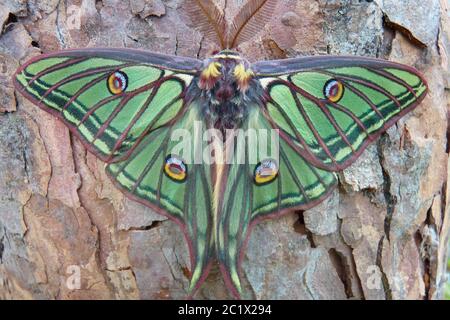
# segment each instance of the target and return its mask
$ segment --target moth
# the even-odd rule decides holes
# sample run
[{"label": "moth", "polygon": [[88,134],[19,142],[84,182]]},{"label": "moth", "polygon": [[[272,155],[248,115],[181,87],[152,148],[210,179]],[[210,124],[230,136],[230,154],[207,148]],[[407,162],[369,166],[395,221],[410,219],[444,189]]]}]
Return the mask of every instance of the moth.
[{"label": "moth", "polygon": [[[342,170],[355,161],[365,148],[401,117],[415,108],[427,94],[427,82],[415,68],[387,61],[360,57],[322,56],[304,57],[251,63],[233,49],[254,36],[268,21],[277,4],[275,0],[249,0],[229,24],[222,11],[210,0],[188,0],[186,7],[190,16],[194,16],[197,28],[208,38],[216,42],[221,51],[203,60],[154,53],[130,49],[94,48],[59,51],[34,57],[19,68],[13,78],[15,89],[39,107],[60,119],[88,150],[106,163],[106,171],[113,182],[126,196],[147,206],[177,223],[184,234],[189,250],[191,263],[190,294],[194,294],[205,279],[213,262],[218,262],[226,284],[236,298],[243,293],[240,265],[251,230],[260,220],[278,217],[290,211],[310,209],[326,198],[337,184],[336,171]],[[210,146],[210,140],[196,139],[188,155],[173,152],[177,144],[171,136],[179,129],[195,134],[195,123],[201,123],[201,133],[214,128],[222,132],[236,129],[278,132],[277,159],[262,156],[258,146],[248,144],[238,150],[245,161],[254,156],[256,161],[194,162],[185,160]],[[236,160],[237,153],[223,151],[224,145],[212,148],[214,156]]]}]

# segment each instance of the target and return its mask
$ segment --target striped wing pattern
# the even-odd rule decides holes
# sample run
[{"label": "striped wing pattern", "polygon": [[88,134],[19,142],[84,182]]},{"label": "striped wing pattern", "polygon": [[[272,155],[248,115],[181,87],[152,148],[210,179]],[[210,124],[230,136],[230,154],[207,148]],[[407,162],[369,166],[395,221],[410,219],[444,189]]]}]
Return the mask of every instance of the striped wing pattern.
[{"label": "striped wing pattern", "polygon": [[[209,166],[201,163],[186,164],[188,172],[188,178],[182,182],[173,181],[164,172],[163,167],[167,154],[177,146],[178,142],[171,139],[171,135],[179,129],[186,130],[194,137],[195,133],[194,121],[202,121],[198,105],[193,103],[183,116],[172,126],[166,126],[155,130],[148,134],[127,160],[109,164],[107,168],[107,173],[121,190],[125,192],[128,196],[148,206],[169,217],[179,224],[185,235],[190,250],[192,273],[190,291],[193,293],[205,275],[214,251],[212,234],[212,203],[211,176]],[[204,144],[192,148],[182,155],[183,159],[194,159],[197,150],[203,150]],[[194,139],[194,143],[203,144],[202,139]]]},{"label": "striped wing pattern", "polygon": [[[273,73],[269,74],[270,68],[264,63],[256,64],[255,68],[259,73],[260,81],[269,96],[266,106],[269,117],[281,131],[282,137],[293,146],[313,164],[323,169],[336,171],[346,168],[361,154],[365,147],[401,117],[418,105],[428,92],[426,82],[415,69],[402,65],[380,60],[356,58],[351,59],[345,58],[326,59],[320,56],[319,58],[298,58],[296,63],[289,61],[284,65],[272,68]],[[326,84],[334,80],[342,84],[344,89],[340,101],[332,101],[325,96],[324,91]]]},{"label": "striped wing pattern", "polygon": [[[88,149],[104,161],[113,162],[126,158],[144,137],[152,130],[168,123],[179,113],[183,106],[183,95],[193,76],[185,73],[177,73],[154,66],[142,61],[130,61],[112,58],[108,56],[89,56],[88,52],[81,56],[75,55],[71,52],[63,53],[57,55],[41,56],[20,68],[17,72],[14,81],[19,91],[42,108],[60,118],[81,140]],[[127,76],[127,89],[121,93],[113,95],[107,88],[107,80],[110,75],[118,70]]]},{"label": "striped wing pattern", "polygon": [[[245,161],[238,161],[234,159],[226,169],[224,188],[220,192],[223,196],[217,220],[216,247],[222,271],[229,285],[236,296],[240,296],[242,289],[240,278],[240,264],[247,240],[252,226],[262,219],[279,216],[289,210],[305,210],[315,205],[327,197],[336,185],[337,181],[335,174],[315,167],[309,163],[287,143],[280,139],[279,150],[279,169],[278,176],[270,183],[259,185],[253,183],[255,168],[254,162],[258,163],[264,159],[248,160],[253,155],[264,155],[265,152],[259,152],[259,146],[270,146],[271,137],[267,136],[268,142],[258,141],[258,147],[247,142],[245,146]],[[269,130],[273,129],[262,113],[259,106],[254,106],[248,116],[244,129],[259,130]],[[238,153],[234,151],[235,157]]]},{"label": "striped wing pattern", "polygon": [[[92,153],[108,163],[106,170],[115,185],[131,198],[170,218],[178,224],[184,233],[190,251],[192,272],[190,291],[194,292],[205,276],[213,253],[211,209],[211,180],[209,167],[199,164],[188,165],[189,178],[182,182],[175,181],[164,174],[163,168],[169,151],[174,147],[174,142],[170,139],[171,133],[178,129],[193,131],[192,125],[197,121],[202,121],[198,105],[192,102],[187,109],[186,92],[201,63],[194,59],[174,57],[127,49],[95,49],[63,51],[33,58],[17,70],[13,80],[17,90],[41,108],[61,119]],[[108,78],[117,71],[126,76],[126,90],[117,94],[108,89]]]},{"label": "striped wing pattern", "polygon": [[[14,77],[16,89],[40,107],[61,119],[89,150],[107,163],[106,171],[116,185],[129,197],[151,208],[177,222],[184,233],[190,250],[192,274],[190,288],[192,295],[206,277],[213,257],[217,257],[226,282],[237,297],[241,296],[240,263],[252,227],[262,219],[278,216],[289,210],[310,208],[326,198],[338,182],[333,171],[342,170],[352,163],[370,143],[402,116],[419,104],[426,95],[427,87],[425,80],[415,69],[395,63],[372,59],[348,57],[310,57],[254,63],[251,67],[258,81],[256,87],[249,87],[249,95],[264,92],[264,105],[249,105],[247,117],[239,129],[268,132],[275,128],[281,137],[277,149],[276,167],[276,173],[268,180],[257,180],[256,175],[262,163],[268,160],[258,145],[252,145],[246,135],[244,148],[235,147],[231,162],[218,167],[197,159],[198,154],[209,147],[203,137],[204,129],[198,131],[196,124],[201,123],[203,128],[207,128],[200,96],[190,96],[191,84],[195,84],[203,63],[195,59],[175,57],[135,50],[91,49],[63,51],[34,58],[19,68]],[[171,136],[180,130],[194,138],[179,156],[188,162],[179,164],[176,170],[166,169],[173,150],[177,150],[179,141]],[[273,147],[271,136],[260,136],[258,142],[265,139],[264,146]],[[237,160],[243,153],[245,161]]]}]

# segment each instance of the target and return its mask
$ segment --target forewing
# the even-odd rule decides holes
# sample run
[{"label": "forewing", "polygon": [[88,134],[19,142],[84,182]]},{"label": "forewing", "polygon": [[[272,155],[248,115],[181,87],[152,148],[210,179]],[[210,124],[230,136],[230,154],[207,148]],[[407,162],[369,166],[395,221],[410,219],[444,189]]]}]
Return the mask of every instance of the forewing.
[{"label": "forewing", "polygon": [[[63,121],[81,140],[88,149],[104,161],[111,162],[119,161],[127,157],[144,137],[147,133],[172,121],[184,106],[184,94],[200,64],[199,60],[155,54],[137,50],[125,49],[96,49],[70,50],[35,57],[18,69],[14,77],[16,89],[41,108],[53,114]],[[114,85],[119,86],[118,90]]]},{"label": "forewing", "polygon": [[360,155],[367,145],[423,100],[427,92],[426,80],[414,68],[391,62],[376,59],[347,57],[310,57],[255,63],[252,67],[268,96],[266,107],[269,118],[280,130],[280,135],[314,165],[327,170],[341,170],[347,167]]}]

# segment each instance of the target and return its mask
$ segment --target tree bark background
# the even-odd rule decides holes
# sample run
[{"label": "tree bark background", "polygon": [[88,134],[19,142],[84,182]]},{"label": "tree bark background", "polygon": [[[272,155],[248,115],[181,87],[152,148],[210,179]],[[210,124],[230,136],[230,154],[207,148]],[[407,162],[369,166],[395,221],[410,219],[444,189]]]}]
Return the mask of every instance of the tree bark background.
[{"label": "tree bark background", "polygon": [[[448,189],[447,110],[450,102],[449,87],[450,18],[447,0],[383,0],[367,1],[345,0],[283,0],[273,18],[256,39],[243,45],[240,52],[251,60],[282,58],[313,54],[353,54],[385,58],[414,66],[423,72],[429,83],[431,93],[417,109],[402,119],[367,150],[355,164],[339,174],[340,186],[332,196],[316,208],[303,212],[293,212],[280,219],[267,221],[254,228],[243,264],[247,298],[268,299],[440,299],[445,278],[447,233],[450,225],[448,211],[450,195]],[[105,46],[142,48],[157,52],[205,58],[215,47],[189,26],[180,0],[43,0],[0,0],[0,299],[161,299],[184,298],[188,287],[189,261],[183,236],[175,224],[123,196],[106,177],[103,163],[90,154],[63,124],[14,92],[10,78],[17,67],[27,59],[40,53],[64,48]],[[194,298],[200,299],[230,298],[217,268],[213,269],[206,282]],[[239,0],[217,0],[231,18],[243,2]]]}]

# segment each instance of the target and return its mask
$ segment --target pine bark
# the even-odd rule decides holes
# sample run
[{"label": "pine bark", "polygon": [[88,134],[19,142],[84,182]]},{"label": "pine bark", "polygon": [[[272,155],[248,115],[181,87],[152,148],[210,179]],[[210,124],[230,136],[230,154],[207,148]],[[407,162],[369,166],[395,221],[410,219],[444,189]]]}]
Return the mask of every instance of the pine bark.
[{"label": "pine bark", "polygon": [[[414,66],[423,72],[429,83],[430,93],[421,105],[391,128],[350,167],[339,174],[339,187],[329,199],[312,210],[291,213],[280,219],[263,222],[253,230],[243,264],[247,298],[262,299],[437,299],[441,297],[445,276],[447,236],[450,224],[448,210],[449,192],[448,187],[447,110],[450,102],[449,83],[450,22],[446,0],[387,0],[363,1],[341,0],[285,0],[279,5],[271,21],[254,40],[241,46],[241,53],[251,61],[321,54],[351,54],[384,58]],[[103,163],[88,152],[60,121],[30,103],[13,90],[11,77],[16,68],[27,59],[40,53],[67,48],[103,46],[140,48],[162,53],[204,58],[217,48],[189,26],[180,0],[83,0],[3,0],[0,4],[0,299],[165,299],[184,298],[188,287],[189,259],[183,235],[175,224],[123,196],[106,177]],[[218,269],[214,268],[195,299],[229,298]],[[227,17],[233,17],[243,1],[219,0],[218,5],[226,7]]]}]

